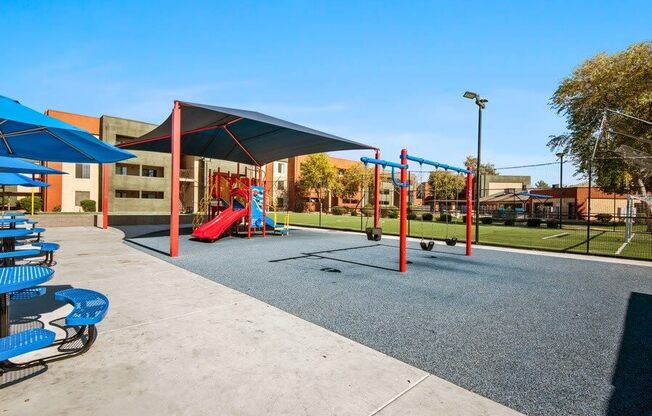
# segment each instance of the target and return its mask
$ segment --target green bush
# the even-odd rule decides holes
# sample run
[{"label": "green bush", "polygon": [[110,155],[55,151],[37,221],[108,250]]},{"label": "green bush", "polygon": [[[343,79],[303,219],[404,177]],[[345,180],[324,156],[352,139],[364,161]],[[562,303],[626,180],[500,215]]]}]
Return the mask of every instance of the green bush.
[{"label": "green bush", "polygon": [[558,228],[559,226],[559,221],[556,219],[548,219],[546,222],[547,229],[548,228],[552,228],[550,229]]},{"label": "green bush", "polygon": [[[31,197],[24,197],[26,198],[22,198],[17,201],[17,205],[22,209],[26,211],[31,211],[32,202]],[[36,196],[34,198],[34,210],[36,211],[40,211],[42,207],[42,201],[40,197]]]},{"label": "green bush", "polygon": [[529,227],[533,227],[535,228],[540,227],[541,223],[542,223],[541,219],[537,218],[531,218],[527,220],[527,226]]},{"label": "green bush", "polygon": [[453,216],[450,214],[446,213],[442,213],[441,215],[440,213],[439,221],[444,222],[449,222],[449,223],[453,221]]},{"label": "green bush", "polygon": [[599,213],[601,214],[597,214],[596,217],[597,221],[601,223],[602,224],[607,224],[611,221],[613,217],[611,214],[605,213]]},{"label": "green bush", "polygon": [[306,205],[305,201],[301,199],[300,199],[296,201],[294,205],[294,212],[299,213],[301,213],[305,211]]},{"label": "green bush", "polygon": [[434,217],[432,213],[425,213],[423,214],[422,215],[422,219],[425,221],[432,221]]},{"label": "green bush", "polygon": [[361,211],[364,216],[368,216],[369,217],[374,215],[374,206],[370,204],[369,204],[365,206]]},{"label": "green bush", "polygon": [[504,225],[507,226],[513,226],[515,224],[515,220],[511,218],[504,220]]},{"label": "green bush", "polygon": [[352,210],[350,214],[352,215],[350,216],[358,216],[358,212],[354,210]]},{"label": "green bush", "polygon": [[54,212],[61,212],[61,205],[55,205],[52,210]]},{"label": "green bush", "polygon": [[337,215],[340,216],[346,213],[347,211],[347,209],[343,207],[337,206],[331,208],[331,212],[333,215]]},{"label": "green bush", "polygon": [[481,217],[480,220],[482,223],[483,224],[492,224],[493,222],[493,218],[491,217]]},{"label": "green bush", "polygon": [[[389,217],[390,218],[397,218],[398,216],[398,207],[394,206],[388,206],[384,207],[381,207],[381,217],[385,218]],[[395,217],[390,216],[390,212],[391,214],[393,212],[397,213]]]},{"label": "green bush", "polygon": [[414,212],[409,212],[407,216],[409,220],[416,220],[417,218],[417,214]]},{"label": "green bush", "polygon": [[86,212],[96,212],[97,210],[96,201],[88,199],[80,201],[80,207],[81,205],[83,211]]},{"label": "green bush", "polygon": [[390,212],[389,210],[387,214],[388,218],[394,219],[398,218],[399,214],[398,211],[395,211],[391,210]]}]

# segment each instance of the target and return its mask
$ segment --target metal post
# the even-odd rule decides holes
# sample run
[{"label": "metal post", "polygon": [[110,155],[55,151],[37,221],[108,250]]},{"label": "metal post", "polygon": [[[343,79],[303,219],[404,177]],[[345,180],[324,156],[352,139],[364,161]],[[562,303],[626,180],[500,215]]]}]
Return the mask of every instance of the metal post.
[{"label": "metal post", "polygon": [[[407,231],[407,186],[402,186],[400,189],[400,242],[399,265],[399,272],[407,272],[407,249],[406,245]],[[400,175],[400,180],[402,184],[407,183],[407,169],[402,167]],[[400,162],[403,166],[407,164],[407,150],[402,148]]]},{"label": "metal post", "polygon": [[478,131],[477,154],[477,164],[475,173],[476,179],[476,190],[475,213],[475,244],[479,244],[479,220],[480,202],[481,182],[480,184],[481,174],[480,170],[481,164],[481,143],[482,121],[482,112],[484,105],[478,105]]},{"label": "metal post", "polygon": [[[467,177],[467,183],[466,202],[467,206],[466,225],[466,256],[472,256],[472,247],[471,243],[472,237],[472,226],[473,218],[472,220],[473,192],[473,174],[468,172]],[[471,171],[473,167],[467,167],[468,170]]]},{"label": "metal post", "polygon": [[109,164],[102,164],[102,190],[103,194],[102,199],[102,212],[103,224],[102,229],[108,229],[108,216],[109,204],[108,200],[109,196]]},{"label": "metal post", "polygon": [[586,254],[589,254],[590,250],[590,240],[591,218],[591,200],[592,178],[592,159],[590,159],[589,162],[588,185],[587,212],[587,216],[586,239]]},{"label": "metal post", "polygon": [[564,154],[562,152],[560,155],[560,173],[559,190],[560,194],[559,201],[559,228],[562,229],[562,218],[563,196],[563,158]]},{"label": "metal post", "polygon": [[[374,166],[374,228],[378,228],[380,223],[380,205],[379,201],[380,189],[379,190],[380,184],[380,166],[376,164]],[[379,150],[375,150],[375,156],[376,160],[379,160],[381,155]]]},{"label": "metal post", "polygon": [[263,206],[262,207],[262,235],[264,239],[266,236],[266,218],[267,220],[266,213],[266,174],[263,181],[263,177],[262,166],[260,172],[262,186],[263,190],[262,201]]},{"label": "metal post", "polygon": [[172,114],[171,135],[171,193],[170,197],[171,201],[170,232],[170,257],[178,257],[179,229],[179,190],[180,168],[180,161],[181,123],[181,106],[179,101],[175,101]]}]

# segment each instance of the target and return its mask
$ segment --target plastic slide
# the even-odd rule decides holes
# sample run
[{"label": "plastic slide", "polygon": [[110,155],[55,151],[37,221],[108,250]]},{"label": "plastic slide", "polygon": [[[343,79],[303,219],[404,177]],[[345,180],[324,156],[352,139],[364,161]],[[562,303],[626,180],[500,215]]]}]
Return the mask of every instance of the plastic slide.
[{"label": "plastic slide", "polygon": [[201,240],[216,241],[220,235],[227,231],[231,226],[247,216],[247,209],[238,209],[234,210],[231,206],[221,212],[218,216],[195,229],[192,236]]},{"label": "plastic slide", "polygon": [[[262,220],[263,216],[262,205],[263,202],[262,197],[263,188],[259,186],[253,186],[252,189],[253,193],[252,216],[252,226],[256,228],[262,227]],[[276,225],[273,219],[267,216],[266,217],[265,221],[267,226],[273,229],[277,226]]]}]

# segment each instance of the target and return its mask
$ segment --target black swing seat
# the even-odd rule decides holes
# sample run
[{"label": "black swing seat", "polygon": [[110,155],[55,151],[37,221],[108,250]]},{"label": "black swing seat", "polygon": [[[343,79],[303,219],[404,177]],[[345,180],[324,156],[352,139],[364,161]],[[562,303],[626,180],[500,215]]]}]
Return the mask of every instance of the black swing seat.
[{"label": "black swing seat", "polygon": [[367,239],[371,241],[380,241],[382,236],[382,228],[378,227],[367,227],[366,230]]},{"label": "black swing seat", "polygon": [[427,251],[432,251],[433,248],[435,244],[434,241],[431,240],[427,242],[425,241],[421,241],[420,244],[422,250]]},{"label": "black swing seat", "polygon": [[446,238],[445,241],[448,246],[455,246],[457,242],[457,237],[453,237],[451,238]]}]

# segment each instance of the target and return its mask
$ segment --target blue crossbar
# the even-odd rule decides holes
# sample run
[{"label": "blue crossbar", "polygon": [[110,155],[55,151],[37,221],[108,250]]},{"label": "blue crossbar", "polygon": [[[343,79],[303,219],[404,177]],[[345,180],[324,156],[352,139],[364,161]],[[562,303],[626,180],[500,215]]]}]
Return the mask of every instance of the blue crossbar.
[{"label": "blue crossbar", "polygon": [[374,164],[382,166],[384,168],[389,166],[390,167],[400,169],[407,169],[409,165],[405,164],[401,164],[384,160],[372,158],[365,157],[361,157],[360,160],[365,164]]},{"label": "blue crossbar", "polygon": [[17,356],[49,346],[55,341],[55,333],[45,329],[37,328],[25,331],[5,337],[0,338],[0,361],[7,360]]},{"label": "blue crossbar", "polygon": [[60,291],[55,293],[55,300],[71,303],[73,305],[73,309],[70,314],[66,317],[66,325],[71,326],[95,325],[100,322],[105,316],[108,310],[109,305],[109,301],[103,294],[87,289],[82,289],[74,288]]},{"label": "blue crossbar", "polygon": [[460,173],[466,174],[470,174],[472,172],[467,169],[460,168],[437,162],[432,161],[425,159],[407,155],[407,159],[418,163],[421,165],[426,164],[424,165],[429,165],[438,168],[442,168],[442,169],[454,171]]}]

